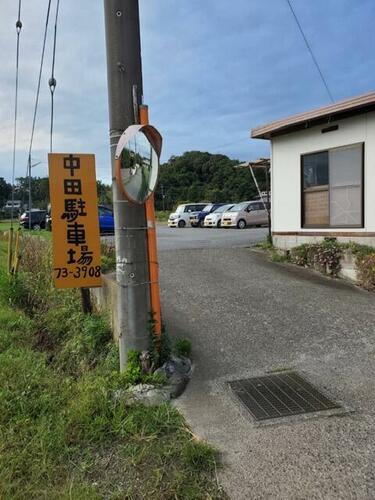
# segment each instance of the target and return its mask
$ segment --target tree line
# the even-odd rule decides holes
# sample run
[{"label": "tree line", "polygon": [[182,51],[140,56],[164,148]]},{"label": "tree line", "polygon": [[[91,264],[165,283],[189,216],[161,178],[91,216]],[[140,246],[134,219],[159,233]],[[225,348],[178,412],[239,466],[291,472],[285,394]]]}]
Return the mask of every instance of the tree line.
[{"label": "tree line", "polygon": [[[239,161],[231,159],[224,155],[218,154],[211,154],[207,152],[191,151],[179,156],[172,156],[169,161],[161,165],[160,169],[158,186],[155,195],[156,210],[172,210],[177,204],[187,202],[238,202],[250,200],[257,196],[257,190],[248,168],[237,168]],[[259,186],[262,191],[266,189],[264,169],[256,169],[256,175]]]},{"label": "tree line", "polygon": [[[44,210],[48,207],[50,201],[49,196],[49,177],[32,177],[31,180],[32,207]],[[23,206],[28,206],[29,186],[29,179],[26,177],[20,177],[16,179],[15,186],[14,199],[21,201]],[[100,204],[111,206],[112,204],[112,188],[108,185],[99,180],[97,180],[97,186],[98,200]],[[6,202],[11,200],[12,186],[4,178],[0,177],[0,210],[3,209]]]},{"label": "tree line", "polygon": [[[236,168],[240,161],[231,159],[225,155],[196,151],[191,151],[178,156],[173,156],[165,163],[160,166],[158,185],[155,194],[155,205],[157,210],[172,210],[178,203],[193,202],[239,202],[253,199],[257,195],[257,191],[248,168]],[[49,203],[49,182],[48,177],[33,177],[31,181],[32,203],[34,208],[46,209]],[[19,177],[16,181],[14,198],[28,204],[28,177]],[[112,202],[112,188],[98,179],[97,188],[99,204],[110,206]],[[5,205],[6,201],[11,199],[11,184],[4,179],[0,177],[0,209]],[[265,190],[265,174],[263,169],[256,169],[256,175],[261,190]]]}]

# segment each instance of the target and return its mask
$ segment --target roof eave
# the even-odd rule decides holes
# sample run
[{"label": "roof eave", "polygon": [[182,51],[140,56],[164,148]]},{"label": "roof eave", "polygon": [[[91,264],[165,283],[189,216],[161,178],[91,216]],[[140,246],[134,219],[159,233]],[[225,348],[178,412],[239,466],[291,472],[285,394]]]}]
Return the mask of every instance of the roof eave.
[{"label": "roof eave", "polygon": [[369,112],[375,110],[375,92],[374,92],[336,103],[325,107],[296,115],[252,129],[251,134],[251,138],[258,139],[270,139],[274,136],[301,130],[326,123],[329,123],[353,116]]}]

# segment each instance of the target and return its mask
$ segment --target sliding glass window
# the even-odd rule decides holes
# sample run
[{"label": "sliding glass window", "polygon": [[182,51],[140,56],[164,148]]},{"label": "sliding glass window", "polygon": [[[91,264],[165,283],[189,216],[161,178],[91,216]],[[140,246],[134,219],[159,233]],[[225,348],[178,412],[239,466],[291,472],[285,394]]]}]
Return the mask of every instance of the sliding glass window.
[{"label": "sliding glass window", "polygon": [[363,143],[349,146],[337,148],[321,152],[303,155],[302,160],[302,227],[363,227]]}]

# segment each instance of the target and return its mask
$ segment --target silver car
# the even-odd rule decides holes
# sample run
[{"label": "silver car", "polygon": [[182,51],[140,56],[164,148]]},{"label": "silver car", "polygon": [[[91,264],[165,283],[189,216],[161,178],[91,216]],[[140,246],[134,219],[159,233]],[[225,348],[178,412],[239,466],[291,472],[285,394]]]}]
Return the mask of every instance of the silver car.
[{"label": "silver car", "polygon": [[264,203],[261,201],[248,201],[237,204],[223,214],[221,222],[221,227],[234,227],[242,230],[248,226],[260,226],[264,225],[268,226],[268,213]]}]

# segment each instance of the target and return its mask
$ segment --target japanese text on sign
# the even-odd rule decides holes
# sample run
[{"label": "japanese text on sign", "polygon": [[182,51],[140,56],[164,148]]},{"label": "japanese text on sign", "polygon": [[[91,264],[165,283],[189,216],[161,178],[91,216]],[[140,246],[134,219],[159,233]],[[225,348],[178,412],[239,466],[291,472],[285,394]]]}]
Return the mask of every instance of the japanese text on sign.
[{"label": "japanese text on sign", "polygon": [[49,154],[49,174],[52,226],[54,277],[55,287],[60,288],[93,287],[101,286],[100,245],[100,240],[94,155],[84,154]]}]

